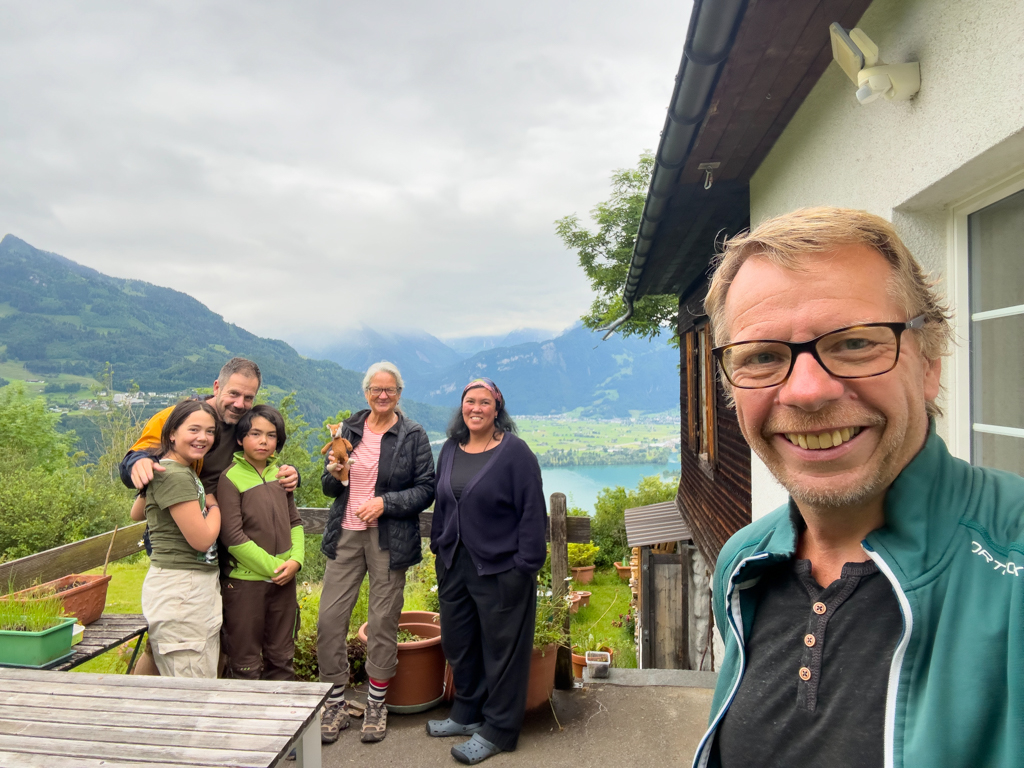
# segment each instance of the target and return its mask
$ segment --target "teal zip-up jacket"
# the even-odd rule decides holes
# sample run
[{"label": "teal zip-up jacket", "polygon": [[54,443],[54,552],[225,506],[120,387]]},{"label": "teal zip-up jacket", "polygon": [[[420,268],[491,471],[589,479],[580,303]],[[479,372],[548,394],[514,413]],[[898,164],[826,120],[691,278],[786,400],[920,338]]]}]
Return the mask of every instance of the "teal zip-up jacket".
[{"label": "teal zip-up jacket", "polygon": [[225,573],[228,577],[248,581],[265,581],[273,578],[275,569],[290,559],[302,565],[304,560],[304,533],[301,520],[292,493],[284,490],[277,481],[278,466],[276,457],[271,458],[262,475],[246,460],[242,451],[233,454],[233,463],[222,474],[218,483],[217,499],[221,509],[221,530],[219,540],[228,553],[221,561],[226,565]]},{"label": "teal zip-up jacket", "polygon": [[[1024,766],[1024,479],[1014,474],[975,467],[951,456],[933,426],[923,449],[894,481],[885,498],[886,525],[868,535],[861,546],[890,582],[903,614],[903,631],[890,663],[884,734],[885,768]],[[698,768],[708,767],[715,731],[737,691],[745,668],[744,638],[749,635],[756,606],[748,590],[770,564],[794,558],[797,537],[785,505],[736,533],[720,552],[713,583],[714,615],[726,648],[714,694],[709,727],[698,748],[693,765]]]}]

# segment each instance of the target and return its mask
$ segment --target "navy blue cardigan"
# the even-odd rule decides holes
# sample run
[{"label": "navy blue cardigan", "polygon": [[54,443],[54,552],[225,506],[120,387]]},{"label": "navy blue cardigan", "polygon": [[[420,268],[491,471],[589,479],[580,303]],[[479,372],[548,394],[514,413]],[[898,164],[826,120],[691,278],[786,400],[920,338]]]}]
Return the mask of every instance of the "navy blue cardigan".
[{"label": "navy blue cardigan", "polygon": [[494,574],[514,568],[529,575],[537,573],[545,562],[547,519],[539,463],[527,444],[515,435],[506,433],[483,468],[468,483],[457,502],[451,489],[450,476],[457,443],[450,439],[445,443],[439,456],[430,548],[449,568],[459,540],[465,545],[480,575]]}]

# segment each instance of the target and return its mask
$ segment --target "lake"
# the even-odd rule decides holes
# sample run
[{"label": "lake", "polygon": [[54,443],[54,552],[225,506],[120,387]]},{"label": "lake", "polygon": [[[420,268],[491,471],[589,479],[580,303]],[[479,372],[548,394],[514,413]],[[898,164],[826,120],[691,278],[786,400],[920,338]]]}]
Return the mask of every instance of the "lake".
[{"label": "lake", "polygon": [[542,468],[542,477],[545,496],[549,502],[551,493],[560,492],[566,494],[568,507],[580,507],[592,514],[598,494],[606,487],[622,486],[628,489],[635,489],[641,478],[652,475],[660,475],[664,471],[678,473],[680,469],[679,456],[674,456],[669,463],[662,465],[650,464],[628,465],[589,466]]}]

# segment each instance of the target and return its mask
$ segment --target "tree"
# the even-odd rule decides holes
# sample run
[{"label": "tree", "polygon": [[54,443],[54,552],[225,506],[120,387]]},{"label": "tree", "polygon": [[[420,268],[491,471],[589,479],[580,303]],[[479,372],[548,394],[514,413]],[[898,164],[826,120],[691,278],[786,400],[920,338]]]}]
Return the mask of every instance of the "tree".
[{"label": "tree", "polygon": [[628,490],[621,486],[604,488],[598,495],[591,527],[591,538],[600,548],[596,562],[600,566],[607,566],[616,561],[627,559],[629,551],[624,520],[624,510],[675,499],[677,488],[677,481],[663,481],[658,475],[641,478],[636,489]]},{"label": "tree", "polygon": [[[626,312],[622,296],[654,164],[654,154],[646,150],[640,157],[636,168],[618,169],[612,175],[612,195],[607,201],[597,204],[591,211],[591,217],[598,226],[595,233],[581,225],[579,217],[574,213],[556,221],[556,232],[568,249],[574,250],[596,296],[588,313],[581,318],[586,328],[601,329]],[[673,295],[644,296],[634,302],[632,318],[617,329],[624,336],[638,336],[649,339],[658,335],[665,326],[674,328],[679,299]],[[674,332],[671,343],[679,343]]]}]

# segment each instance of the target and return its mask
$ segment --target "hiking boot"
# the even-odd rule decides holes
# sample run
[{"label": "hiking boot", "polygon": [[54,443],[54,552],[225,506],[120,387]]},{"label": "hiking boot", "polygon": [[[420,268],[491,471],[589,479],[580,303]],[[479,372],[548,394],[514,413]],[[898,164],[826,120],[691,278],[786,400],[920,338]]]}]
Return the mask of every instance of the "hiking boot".
[{"label": "hiking boot", "polygon": [[348,728],[350,724],[350,717],[341,704],[332,705],[328,704],[323,711],[321,723],[321,741],[325,744],[330,744],[337,741],[341,731]]},{"label": "hiking boot", "polygon": [[386,734],[387,709],[383,702],[368,701],[361,729],[361,742],[366,743],[374,743],[383,740]]}]

